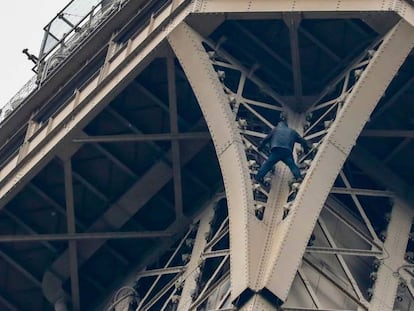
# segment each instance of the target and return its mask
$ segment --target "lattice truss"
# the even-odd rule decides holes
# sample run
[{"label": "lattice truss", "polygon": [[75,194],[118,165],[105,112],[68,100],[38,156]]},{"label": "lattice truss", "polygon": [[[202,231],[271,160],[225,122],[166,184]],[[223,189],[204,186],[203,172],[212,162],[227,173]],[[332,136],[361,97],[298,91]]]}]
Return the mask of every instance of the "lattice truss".
[{"label": "lattice truss", "polygon": [[[210,203],[202,217],[194,222],[184,236],[168,251],[159,258],[157,262],[149,266],[137,275],[135,298],[136,310],[222,310],[233,307],[230,300],[229,257],[229,232],[226,199],[222,196],[216,198]],[[125,298],[132,297],[128,293]]]},{"label": "lattice truss", "polygon": [[[259,167],[267,159],[269,150],[262,152],[258,150],[258,145],[265,136],[290,109],[280,96],[274,92],[262,81],[254,75],[255,68],[248,71],[226,52],[220,49],[220,44],[205,40],[206,47],[219,78],[223,84],[223,88],[228,97],[229,103],[240,131],[245,147],[248,166],[252,177],[256,174]],[[304,176],[309,168],[318,149],[344,104],[346,98],[368,64],[380,42],[377,41],[365,52],[356,58],[355,62],[340,74],[332,85],[325,90],[305,114],[305,120],[299,132],[303,133],[304,138],[313,146],[306,155],[300,147],[296,149],[297,160]],[[262,220],[268,198],[272,179],[268,174],[263,185],[253,182],[253,189],[255,201],[255,213],[258,218]],[[284,210],[286,217],[300,186],[300,183],[291,183],[289,195]],[[257,91],[249,95],[244,93],[245,84],[255,85]],[[238,83],[234,83],[232,78],[232,85],[226,85],[226,76],[239,77]]]},{"label": "lattice truss", "polygon": [[[414,255],[412,242],[408,243],[404,264],[395,269],[387,265],[391,256],[386,245],[388,230],[395,231],[398,224],[389,229],[395,195],[367,177],[353,165],[347,162],[337,177],[311,236],[306,251],[283,310],[368,310],[375,287],[379,268],[388,269],[399,284],[393,309],[406,308],[413,303],[414,289],[412,284]],[[229,223],[226,200],[222,198],[211,203],[206,212],[189,230],[181,240],[156,263],[138,274],[136,286],[137,296],[137,310],[236,310],[230,298]],[[278,121],[282,113],[290,114],[289,107],[254,74],[254,69],[248,70],[229,54],[220,49],[220,43],[204,40],[205,48],[221,82],[245,147],[246,163],[252,178],[267,157],[268,151],[260,152],[258,146],[261,140]],[[304,175],[309,170],[321,144],[340,113],[345,101],[382,42],[377,40],[337,77],[334,84],[327,88],[309,109],[304,114],[302,125],[298,129],[313,146],[306,155],[301,148],[296,148],[296,158]],[[252,181],[252,190],[254,198],[254,213],[259,220],[266,222],[270,201],[274,171],[266,179],[264,185]],[[280,209],[280,223],[288,218],[301,184],[292,182],[284,204]],[[246,84],[255,87],[255,92],[243,92]]]},{"label": "lattice truss", "polygon": [[[359,177],[355,177],[355,167],[343,167],[332,189],[309,242],[303,261],[283,310],[316,310],[329,308],[329,310],[357,310],[369,308],[378,269],[390,255],[384,245],[387,235],[387,229],[391,216],[393,194],[371,180],[367,183],[373,186],[369,189],[361,189],[357,187]],[[278,95],[273,93],[264,83],[254,76],[254,68],[248,72],[228,54],[220,49],[220,43],[206,42],[206,47],[228,99],[245,146],[247,163],[252,177],[252,187],[255,203],[254,208],[256,217],[262,221],[265,216],[265,211],[268,206],[269,194],[272,190],[271,183],[273,178],[268,175],[263,185],[254,181],[253,177],[262,163],[267,159],[267,153],[257,150],[260,142],[289,108]],[[373,57],[382,41],[376,41],[339,75],[334,83],[328,87],[305,113],[302,129],[298,129],[312,146],[311,150],[305,154],[301,148],[296,148],[296,159],[300,166],[303,175],[305,175],[330,128],[340,113],[345,101]],[[413,275],[408,266],[403,265],[396,271],[392,271],[395,278],[399,278],[399,287],[396,295],[394,308],[403,305],[412,305],[413,293],[410,279]],[[290,182],[290,190],[283,208],[282,222],[288,216],[300,187],[299,182]],[[250,99],[251,94],[244,94],[244,87],[247,83],[256,84],[257,93]],[[226,85],[226,79],[228,75],[239,76],[238,84]],[[414,253],[408,252],[405,259],[413,261]],[[374,216],[371,209],[374,204],[377,209]],[[386,215],[379,220],[377,215]],[[355,185],[350,181],[355,179]]]},{"label": "lattice truss", "polygon": [[[341,171],[321,214],[308,245],[302,265],[297,274],[289,297],[282,310],[326,310],[329,306],[330,310],[356,310],[368,308],[377,276],[377,271],[389,254],[384,244],[393,200],[393,194],[374,185],[371,190],[352,187],[345,173]],[[186,234],[154,264],[138,274],[136,285],[137,310],[235,310],[230,300],[229,253],[229,233],[227,207],[225,198],[215,199],[209,206],[206,213],[192,225]],[[399,281],[399,288],[396,296],[395,307],[412,304],[413,298],[412,273],[414,257],[409,245],[406,256],[406,263],[393,273]],[[386,215],[382,220],[382,226],[374,228],[365,206],[371,199],[377,202],[377,214]],[[362,173],[356,170],[352,175]],[[376,224],[380,223],[376,218]]]}]

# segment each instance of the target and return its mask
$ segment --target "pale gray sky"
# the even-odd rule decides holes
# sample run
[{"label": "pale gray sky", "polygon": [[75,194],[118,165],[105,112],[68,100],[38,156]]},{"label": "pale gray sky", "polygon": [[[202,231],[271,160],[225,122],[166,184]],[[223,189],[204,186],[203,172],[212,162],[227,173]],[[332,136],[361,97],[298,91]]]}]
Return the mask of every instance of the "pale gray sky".
[{"label": "pale gray sky", "polygon": [[37,56],[43,36],[43,27],[71,0],[38,0],[34,1],[26,0],[23,1],[15,0],[13,1],[6,1],[2,8],[0,15],[0,33],[2,42],[0,52],[0,107],[4,106],[10,98],[14,96],[20,89],[34,74],[31,70],[33,64],[22,52],[23,48],[28,48],[31,53]]}]

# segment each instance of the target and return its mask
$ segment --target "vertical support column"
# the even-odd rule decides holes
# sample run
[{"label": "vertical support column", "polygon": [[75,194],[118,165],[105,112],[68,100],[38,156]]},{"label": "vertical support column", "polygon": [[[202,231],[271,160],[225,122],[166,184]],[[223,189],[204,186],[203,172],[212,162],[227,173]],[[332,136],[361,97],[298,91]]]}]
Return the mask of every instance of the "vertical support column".
[{"label": "vertical support column", "polygon": [[388,34],[354,87],[352,93],[348,96],[340,113],[332,125],[309,169],[297,195],[288,217],[279,225],[274,233],[274,237],[270,259],[266,276],[263,283],[264,293],[268,293],[283,301],[286,299],[307,245],[308,241],[324,203],[335,180],[367,120],[398,70],[411,50],[414,44],[414,36],[413,27],[401,20]]},{"label": "vertical support column", "polygon": [[384,244],[384,248],[387,254],[378,270],[377,277],[371,302],[369,309],[371,311],[388,311],[394,304],[396,294],[399,283],[398,274],[395,274],[400,267],[404,265],[404,257],[410,232],[412,221],[414,215],[412,209],[411,209],[400,202],[396,201],[393,207],[390,221],[387,232],[387,238]]},{"label": "vertical support column", "polygon": [[[67,229],[69,234],[73,234],[76,233],[75,221],[74,204],[73,192],[72,171],[71,160],[69,157],[64,163],[65,188],[65,192],[67,215]],[[80,311],[79,281],[78,272],[77,248],[77,244],[76,240],[69,240],[69,260],[70,266],[71,284],[72,306],[73,311]]]},{"label": "vertical support column", "polygon": [[249,299],[252,293],[252,284],[257,273],[259,259],[257,255],[262,252],[262,245],[264,225],[254,216],[252,187],[242,140],[234,121],[234,117],[229,105],[227,97],[202,43],[200,36],[186,24],[182,23],[169,35],[168,40],[172,48],[181,64],[197,98],[212,137],[223,175],[228,204],[230,224],[230,252],[232,296],[233,300],[245,292]]},{"label": "vertical support column", "polygon": [[[178,125],[177,98],[176,93],[175,70],[174,59],[173,55],[168,55],[167,60],[168,91],[169,103],[170,126],[170,130],[172,134],[176,134],[179,132]],[[182,191],[181,176],[180,152],[179,147],[179,140],[172,140],[171,143],[173,175],[174,189],[174,194],[176,217],[177,219],[181,217],[183,213]]]},{"label": "vertical support column", "polygon": [[300,24],[301,18],[300,14],[296,13],[293,13],[288,15],[284,16],[284,20],[289,29],[290,43],[291,54],[293,74],[293,79],[295,98],[295,104],[299,106],[303,93],[302,79],[301,70],[300,51],[299,47],[298,30]]},{"label": "vertical support column", "polygon": [[197,274],[200,272],[198,267],[200,264],[200,258],[206,244],[206,234],[210,231],[211,227],[210,223],[214,216],[214,210],[213,206],[209,206],[204,214],[201,218],[198,229],[195,239],[190,261],[186,268],[186,277],[180,300],[178,306],[177,311],[185,311],[189,310],[192,303],[192,296],[193,290],[197,289]]}]

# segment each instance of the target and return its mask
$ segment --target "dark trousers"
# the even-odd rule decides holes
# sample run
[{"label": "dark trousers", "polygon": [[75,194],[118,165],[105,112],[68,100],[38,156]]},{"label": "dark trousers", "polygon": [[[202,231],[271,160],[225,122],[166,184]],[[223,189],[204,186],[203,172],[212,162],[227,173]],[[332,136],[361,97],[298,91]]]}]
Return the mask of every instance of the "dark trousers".
[{"label": "dark trousers", "polygon": [[273,148],[267,160],[263,164],[259,170],[256,176],[256,180],[262,180],[266,174],[266,173],[270,171],[277,162],[281,161],[287,165],[296,179],[300,179],[301,175],[300,171],[293,158],[292,152],[285,148]]}]

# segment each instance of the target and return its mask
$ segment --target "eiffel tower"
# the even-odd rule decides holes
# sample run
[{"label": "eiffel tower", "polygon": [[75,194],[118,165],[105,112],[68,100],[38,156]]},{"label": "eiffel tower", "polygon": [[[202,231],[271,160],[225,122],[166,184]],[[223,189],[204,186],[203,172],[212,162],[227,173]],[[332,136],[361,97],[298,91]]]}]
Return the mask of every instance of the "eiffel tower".
[{"label": "eiffel tower", "polygon": [[[0,129],[0,311],[33,311],[231,311],[311,310],[334,311],[409,311],[414,309],[414,184],[414,83],[414,7],[412,1],[398,0],[73,0],[47,24],[39,55],[33,57],[35,76],[2,108]],[[288,124],[304,137],[312,147],[308,153],[296,146],[294,156],[305,178],[296,182],[285,164],[279,162],[260,184],[253,178],[270,153],[257,147],[279,120],[287,117]]]}]

